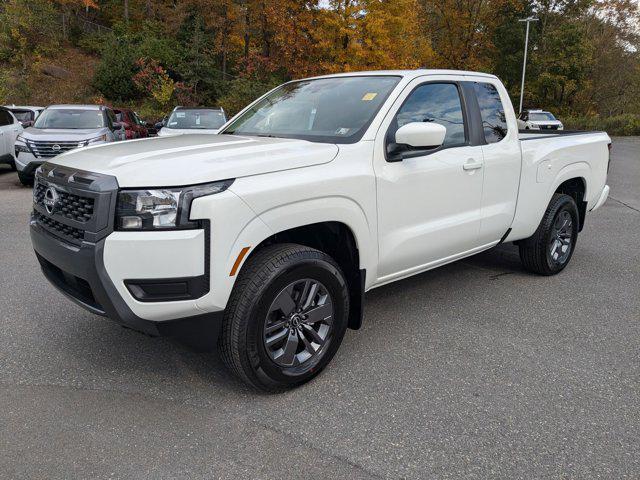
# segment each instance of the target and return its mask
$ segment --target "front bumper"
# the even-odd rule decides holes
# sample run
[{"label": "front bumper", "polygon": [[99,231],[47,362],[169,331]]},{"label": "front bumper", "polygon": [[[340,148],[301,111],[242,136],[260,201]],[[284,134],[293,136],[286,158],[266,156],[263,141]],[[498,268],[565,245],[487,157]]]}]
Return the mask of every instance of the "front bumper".
[{"label": "front bumper", "polygon": [[17,170],[26,176],[33,176],[35,171],[39,166],[43,164],[44,160],[41,158],[36,157],[36,156],[29,152],[15,152],[15,165]]},{"label": "front bumper", "polygon": [[42,228],[36,221],[32,219],[30,226],[32,244],[44,275],[50,283],[71,300],[92,313],[110,318],[123,326],[155,336],[174,336],[199,349],[210,349],[215,346],[222,322],[223,312],[214,312],[165,321],[155,321],[142,318],[135,314],[116,287],[107,273],[104,262],[105,240],[101,240],[94,244],[85,242],[79,247],[55,238]]},{"label": "front bumper", "polygon": [[[37,176],[36,192],[42,184],[70,194],[94,195],[93,207],[98,214],[85,223],[86,231],[73,237],[61,225],[77,229],[79,225],[55,213],[49,214],[38,202],[38,193],[30,225],[32,244],[45,277],[68,298],[94,314],[105,316],[127,327],[152,335],[171,335],[182,339],[200,349],[209,349],[215,345],[220,328],[223,312],[205,312],[197,307],[198,298],[209,291],[208,254],[208,229],[159,232],[113,232],[112,219],[105,225],[104,217],[111,219],[115,205],[114,177],[98,178],[92,185],[102,183],[107,187],[90,191],[70,186],[69,177],[74,175],[77,181],[83,173],[67,171],[56,166],[53,176],[45,173],[51,171],[48,165]],[[49,178],[60,178],[60,184]]]}]

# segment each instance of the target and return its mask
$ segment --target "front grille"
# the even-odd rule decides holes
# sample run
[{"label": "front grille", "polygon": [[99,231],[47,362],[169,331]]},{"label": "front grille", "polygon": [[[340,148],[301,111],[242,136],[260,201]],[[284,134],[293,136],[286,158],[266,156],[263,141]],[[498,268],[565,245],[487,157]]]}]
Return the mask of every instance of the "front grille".
[{"label": "front grille", "polygon": [[75,244],[80,244],[84,237],[84,230],[67,225],[64,224],[50,217],[45,216],[36,210],[34,210],[33,215],[36,222],[52,234],[65,240]]},{"label": "front grille", "polygon": [[553,130],[557,130],[558,128],[558,126],[554,125],[543,125],[542,124],[541,129]]},{"label": "front grille", "polygon": [[[58,200],[55,209],[58,213],[69,219],[84,223],[88,221],[92,218],[94,210],[94,199],[70,193],[57,189]],[[44,205],[44,197],[48,186],[37,181],[34,187],[34,201],[40,205]]]},{"label": "front grille", "polygon": [[83,242],[95,243],[112,233],[115,213],[115,200],[118,189],[116,177],[56,165],[45,162],[36,170],[33,194],[33,210],[32,223],[50,235],[71,244],[81,246]]},{"label": "front grille", "polygon": [[51,158],[70,150],[83,146],[85,142],[68,142],[46,141],[36,141],[28,140],[27,143],[33,154],[39,158]]}]

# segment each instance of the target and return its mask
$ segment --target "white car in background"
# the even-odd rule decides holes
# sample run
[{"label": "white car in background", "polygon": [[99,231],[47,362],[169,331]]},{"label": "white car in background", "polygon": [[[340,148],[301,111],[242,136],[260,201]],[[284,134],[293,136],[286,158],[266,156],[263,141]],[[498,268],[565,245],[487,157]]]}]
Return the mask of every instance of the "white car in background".
[{"label": "white car in background", "polygon": [[0,106],[0,164],[8,164],[15,170],[14,146],[17,136],[23,132],[23,127],[9,109]]},{"label": "white car in background", "polygon": [[542,110],[523,110],[517,118],[519,130],[563,130],[564,128],[563,124],[558,120],[555,117],[552,113]]},{"label": "white car in background", "polygon": [[223,108],[194,107],[183,107],[179,106],[175,108],[166,122],[158,132],[158,136],[169,136],[183,134],[216,134],[219,130],[227,121]]}]

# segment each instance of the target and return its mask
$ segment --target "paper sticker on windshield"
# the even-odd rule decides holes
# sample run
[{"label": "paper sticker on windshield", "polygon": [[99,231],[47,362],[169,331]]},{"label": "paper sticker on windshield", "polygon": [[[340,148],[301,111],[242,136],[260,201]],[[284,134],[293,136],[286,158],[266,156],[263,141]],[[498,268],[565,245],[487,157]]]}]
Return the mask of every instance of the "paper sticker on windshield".
[{"label": "paper sticker on windshield", "polygon": [[346,135],[349,131],[351,129],[343,127],[338,129],[337,129],[335,133],[338,135]]},{"label": "paper sticker on windshield", "polygon": [[377,95],[377,93],[373,93],[373,92],[371,93],[367,93],[362,97],[362,101],[370,101],[374,99]]},{"label": "paper sticker on windshield", "polygon": [[179,112],[175,115],[179,118],[183,118],[185,117],[185,113],[183,112]]}]

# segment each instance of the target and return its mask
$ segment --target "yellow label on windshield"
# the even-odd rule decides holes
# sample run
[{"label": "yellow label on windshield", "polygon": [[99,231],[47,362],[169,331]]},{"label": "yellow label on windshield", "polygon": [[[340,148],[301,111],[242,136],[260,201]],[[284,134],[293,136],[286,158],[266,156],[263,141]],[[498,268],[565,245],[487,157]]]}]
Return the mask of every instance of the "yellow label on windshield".
[{"label": "yellow label on windshield", "polygon": [[367,93],[362,97],[362,101],[370,101],[374,99],[377,95],[377,93]]}]

